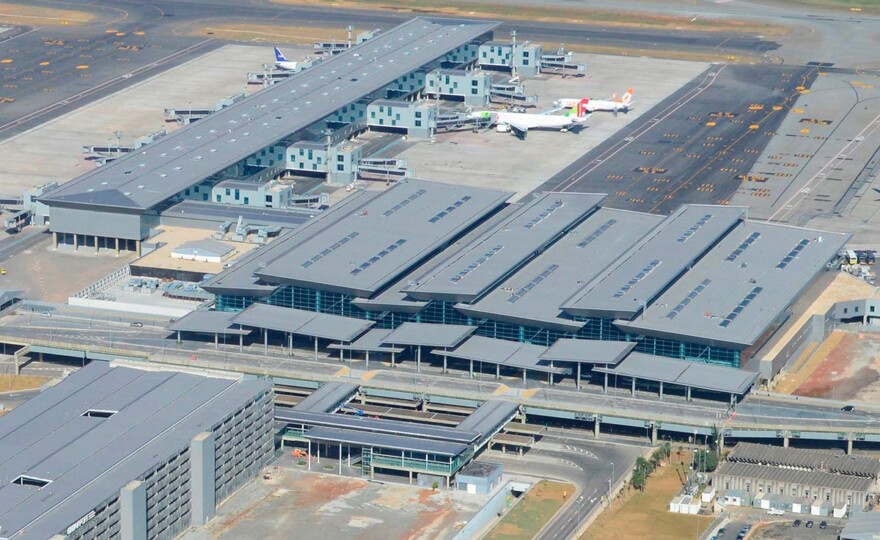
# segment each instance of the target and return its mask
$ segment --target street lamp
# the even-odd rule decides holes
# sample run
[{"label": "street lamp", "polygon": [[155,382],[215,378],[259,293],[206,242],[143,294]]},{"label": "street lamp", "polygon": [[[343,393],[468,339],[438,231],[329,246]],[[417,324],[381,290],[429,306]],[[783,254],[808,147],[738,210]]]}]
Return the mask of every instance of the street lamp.
[{"label": "street lamp", "polygon": [[608,503],[610,506],[612,494],[612,488],[614,476],[614,462],[610,462],[611,468],[611,475],[608,482],[609,483],[608,496]]}]

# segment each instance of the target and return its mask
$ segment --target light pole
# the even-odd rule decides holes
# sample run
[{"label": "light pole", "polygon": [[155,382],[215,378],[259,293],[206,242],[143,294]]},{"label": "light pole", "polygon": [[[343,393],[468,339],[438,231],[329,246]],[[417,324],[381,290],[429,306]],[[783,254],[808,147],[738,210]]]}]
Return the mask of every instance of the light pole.
[{"label": "light pole", "polygon": [[614,475],[614,462],[610,462],[611,468],[611,475],[608,482],[609,483],[608,496],[608,502],[609,506],[611,503]]}]

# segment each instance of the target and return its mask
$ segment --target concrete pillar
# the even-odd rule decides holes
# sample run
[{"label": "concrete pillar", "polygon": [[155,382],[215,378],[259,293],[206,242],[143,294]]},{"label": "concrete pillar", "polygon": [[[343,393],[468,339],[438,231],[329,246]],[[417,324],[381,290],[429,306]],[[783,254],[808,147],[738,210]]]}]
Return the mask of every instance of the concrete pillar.
[{"label": "concrete pillar", "polygon": [[609,374],[606,372],[604,375],[604,382],[603,393],[606,393],[607,395],[608,382]]},{"label": "concrete pillar", "polygon": [[288,333],[288,356],[293,356],[292,348],[293,342],[293,340],[292,333]]},{"label": "concrete pillar", "polygon": [[52,234],[53,242],[53,249],[57,249],[58,243],[58,234],[57,232],[53,232]]},{"label": "concrete pillar", "polygon": [[471,379],[473,379],[474,372],[473,371],[473,360],[470,360],[469,363],[469,374]]},{"label": "concrete pillar", "polygon": [[421,354],[421,345],[417,346],[417,357],[416,355],[417,363],[417,372],[420,372]]},{"label": "concrete pillar", "polygon": [[78,234],[74,234],[74,250],[77,251],[78,251]]},{"label": "concrete pillar", "polygon": [[95,252],[96,254],[99,253],[99,237],[97,236],[94,237],[95,245]]},{"label": "concrete pillar", "polygon": [[125,540],[147,540],[147,518],[146,485],[138,480],[130,482],[120,489],[119,495],[120,515],[120,539]]},{"label": "concrete pillar", "polygon": [[854,438],[852,433],[847,434],[847,455],[851,455],[853,451]]},{"label": "concrete pillar", "polygon": [[635,396],[636,388],[636,380],[638,380],[634,377],[633,376],[631,383],[631,392],[632,396]]},{"label": "concrete pillar", "polygon": [[391,365],[392,367],[396,367],[395,360],[395,355],[396,353],[392,351],[391,356]]},{"label": "concrete pillar", "polygon": [[725,439],[723,431],[719,431],[718,442],[718,444],[719,454],[723,454],[725,442]]},{"label": "concrete pillar", "polygon": [[370,351],[366,351],[365,354],[365,359],[366,369],[369,369]]},{"label": "concrete pillar", "polygon": [[219,347],[219,333],[215,332],[215,349],[218,349]]},{"label": "concrete pillar", "polygon": [[527,387],[527,370],[525,369],[523,369],[523,384],[524,388]]},{"label": "concrete pillar", "polygon": [[340,441],[339,446],[339,453],[338,457],[339,465],[339,474],[342,475],[343,460],[342,457],[342,444]]},{"label": "concrete pillar", "polygon": [[657,444],[658,432],[658,428],[656,424],[652,424],[651,429],[651,435],[650,439],[652,444]]},{"label": "concrete pillar", "polygon": [[340,342],[339,356],[339,360],[340,362],[344,362],[344,350],[340,347],[344,345],[344,343],[342,342]]},{"label": "concrete pillar", "polygon": [[784,431],[783,434],[783,447],[788,449],[789,445],[789,435],[788,431]]},{"label": "concrete pillar", "polygon": [[594,438],[598,438],[600,434],[600,429],[601,421],[598,416],[595,417],[594,426]]},{"label": "concrete pillar", "polygon": [[176,333],[176,340],[179,345],[181,342],[181,332],[178,330]]},{"label": "concrete pillar", "polygon": [[119,243],[119,238],[115,238],[115,255],[118,256],[120,252]]},{"label": "concrete pillar", "polygon": [[662,400],[663,398],[663,391],[664,387],[663,385],[663,381],[659,381],[659,399]]},{"label": "concrete pillar", "polygon": [[267,329],[263,329],[264,345],[264,354],[268,354],[268,331]]},{"label": "concrete pillar", "polygon": [[316,361],[318,358],[318,337],[315,337],[314,340],[314,357]]},{"label": "concrete pillar", "polygon": [[135,242],[136,252],[136,256],[139,257],[142,255],[142,245],[141,240],[136,240]]},{"label": "concrete pillar", "polygon": [[500,379],[500,364],[496,364],[496,376],[495,374],[496,379]]},{"label": "concrete pillar", "polygon": [[243,352],[243,334],[239,334],[239,344],[240,352]]},{"label": "concrete pillar", "polygon": [[442,371],[444,374],[448,372],[447,369],[447,364],[448,358],[445,354],[443,357],[443,371]]},{"label": "concrete pillar", "polygon": [[190,445],[190,484],[191,518],[193,525],[203,525],[213,518],[216,512],[215,485],[215,441],[213,433],[203,432],[192,438]]},{"label": "concrete pillar", "polygon": [[691,387],[689,386],[687,387],[686,388],[686,401],[691,401]]},{"label": "concrete pillar", "polygon": [[576,372],[576,387],[579,391],[580,389],[581,377],[581,363],[577,361]]},{"label": "concrete pillar", "polygon": [[311,468],[311,460],[312,454],[311,443],[311,439],[307,440],[307,453],[308,451],[307,460],[307,467],[310,472]]}]

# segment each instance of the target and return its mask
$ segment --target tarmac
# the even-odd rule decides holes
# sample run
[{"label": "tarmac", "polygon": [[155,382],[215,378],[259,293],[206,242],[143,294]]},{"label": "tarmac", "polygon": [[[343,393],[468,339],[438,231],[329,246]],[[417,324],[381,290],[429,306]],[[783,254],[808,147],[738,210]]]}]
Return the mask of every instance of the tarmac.
[{"label": "tarmac", "polygon": [[684,203],[731,205],[731,198],[743,182],[749,181],[748,171],[771,139],[799,93],[796,87],[809,87],[816,69],[801,67],[718,65],[710,68],[634,122],[564,169],[542,185],[539,190],[610,193],[603,206],[628,210],[668,214]]}]

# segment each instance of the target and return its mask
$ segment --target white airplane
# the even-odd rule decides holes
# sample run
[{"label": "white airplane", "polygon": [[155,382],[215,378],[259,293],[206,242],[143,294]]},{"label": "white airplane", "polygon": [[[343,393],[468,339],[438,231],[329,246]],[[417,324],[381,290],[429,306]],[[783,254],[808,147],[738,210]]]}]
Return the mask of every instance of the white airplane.
[{"label": "white airplane", "polygon": [[275,47],[274,50],[276,60],[275,62],[275,66],[282,70],[295,71],[298,69],[298,63],[296,62],[288,61],[278,47]]},{"label": "white airplane", "polygon": [[590,116],[585,107],[587,98],[576,103],[565,115],[519,113],[500,111],[480,111],[471,113],[469,117],[490,119],[494,121],[497,131],[502,133],[511,132],[520,138],[524,138],[529,129],[557,129],[562,132],[566,132],[579,125]]},{"label": "white airplane", "polygon": [[615,114],[618,112],[628,112],[632,102],[632,98],[634,90],[630,87],[622,96],[618,97],[615,95],[608,100],[597,100],[586,98],[583,100],[572,98],[562,98],[554,101],[554,106],[560,108],[569,108],[582,101],[586,100],[586,109],[588,112],[603,111],[613,112]]}]

